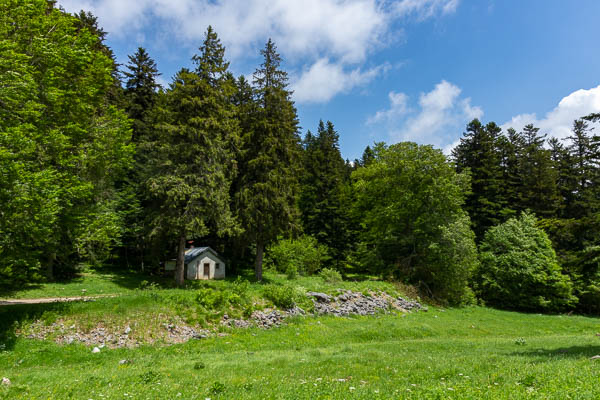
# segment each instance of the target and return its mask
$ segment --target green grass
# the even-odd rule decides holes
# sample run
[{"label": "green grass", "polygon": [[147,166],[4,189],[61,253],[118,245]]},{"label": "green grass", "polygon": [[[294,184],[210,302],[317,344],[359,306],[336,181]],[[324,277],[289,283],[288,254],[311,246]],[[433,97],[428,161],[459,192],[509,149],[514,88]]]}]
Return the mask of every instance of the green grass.
[{"label": "green grass", "polygon": [[[81,295],[84,288],[86,295],[118,294],[117,297],[100,298],[92,302],[73,302],[44,306],[36,305],[13,306],[0,308],[0,330],[15,329],[24,334],[39,332],[39,325],[33,323],[39,319],[47,324],[59,322],[69,327],[74,325],[78,331],[88,332],[99,325],[113,332],[121,331],[127,326],[135,327],[130,337],[144,343],[162,342],[167,332],[164,328],[165,323],[186,324],[193,327],[221,331],[225,330],[219,323],[224,313],[233,318],[246,318],[255,310],[274,307],[275,300],[268,295],[270,287],[284,288],[281,292],[284,296],[293,296],[298,305],[307,310],[312,309],[312,302],[303,293],[310,290],[336,294],[340,288],[367,293],[371,291],[385,291],[390,294],[400,294],[392,283],[373,280],[349,281],[333,283],[327,283],[319,277],[302,277],[289,282],[284,275],[266,272],[263,284],[242,279],[242,294],[236,278],[214,281],[192,281],[187,283],[187,288],[182,289],[170,287],[172,279],[157,280],[148,289],[140,289],[146,277],[134,273],[115,274],[90,270],[70,282],[43,284],[34,289],[28,288],[12,293],[11,298],[57,297],[57,292],[64,296]],[[231,298],[230,293],[240,293],[239,297]]]},{"label": "green grass", "polygon": [[[104,349],[98,354],[92,354],[91,349],[80,344],[60,346],[50,341],[43,342],[14,336],[15,329],[25,329],[38,318],[48,323],[61,319],[67,325],[74,324],[85,330],[97,325],[120,327],[135,322],[134,334],[154,336],[162,318],[177,316],[192,324],[212,313],[218,319],[223,312],[241,312],[223,307],[216,310],[203,310],[197,306],[197,293],[230,291],[235,283],[231,281],[192,283],[188,289],[157,288],[150,290],[138,290],[140,277],[135,275],[123,278],[91,271],[78,281],[65,283],[62,290],[75,292],[83,286],[92,294],[119,293],[119,297],[83,303],[25,305],[0,308],[0,377],[9,377],[12,386],[0,386],[0,398],[49,399],[220,399],[352,399],[404,398],[413,399],[453,399],[474,398],[497,399],[531,398],[550,399],[597,399],[600,395],[600,360],[590,360],[592,356],[600,354],[600,319],[577,316],[548,316],[499,311],[485,308],[443,309],[431,307],[429,312],[349,318],[311,317],[288,320],[286,326],[266,331],[255,329],[243,330],[223,329],[228,335],[171,346],[147,345],[134,349]],[[338,287],[362,292],[384,290],[390,293],[400,289],[387,282],[367,280],[329,284],[316,277],[302,277],[291,282],[297,291],[315,290],[334,293]],[[262,293],[269,284],[291,284],[281,275],[267,274],[266,284],[249,283],[247,289],[249,301],[269,306]],[[13,294],[17,296],[50,297],[62,286],[51,284]],[[130,364],[119,365],[125,358]]]},{"label": "green grass", "polygon": [[[372,317],[340,318],[333,317],[296,319],[284,327],[271,330],[235,330],[228,336],[164,347],[147,346],[135,349],[102,350],[100,354],[92,354],[89,348],[75,344],[62,347],[49,342],[18,339],[8,343],[6,349],[0,352],[0,376],[11,378],[12,386],[0,388],[0,397],[36,399],[180,398],[184,399],[253,398],[317,399],[460,398],[512,399],[517,398],[594,399],[599,397],[600,363],[589,358],[600,353],[600,338],[594,336],[600,329],[599,319],[571,316],[546,316],[505,312],[481,308],[434,310],[402,316],[383,315]],[[131,364],[119,365],[121,359],[131,360]]]},{"label": "green grass", "polygon": [[159,278],[150,278],[143,274],[124,271],[119,273],[108,271],[98,271],[91,269],[87,269],[82,272],[76,277],[68,281],[36,284],[32,284],[20,290],[4,293],[0,292],[0,299],[24,299],[41,298],[87,296],[92,296],[112,294],[124,294],[129,293],[140,286],[141,282],[145,280],[165,286],[172,281],[171,279]]}]

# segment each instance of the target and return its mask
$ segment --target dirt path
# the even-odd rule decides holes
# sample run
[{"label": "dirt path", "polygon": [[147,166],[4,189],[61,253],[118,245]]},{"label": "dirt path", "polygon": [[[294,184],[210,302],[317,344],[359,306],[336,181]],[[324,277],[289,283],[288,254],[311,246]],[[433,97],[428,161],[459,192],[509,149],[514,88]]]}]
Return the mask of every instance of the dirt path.
[{"label": "dirt path", "polygon": [[115,297],[119,296],[114,294],[112,295],[83,296],[67,297],[39,298],[29,299],[0,299],[0,306],[11,305],[39,304],[52,303],[68,302],[77,301],[92,301],[99,298],[110,297]]}]

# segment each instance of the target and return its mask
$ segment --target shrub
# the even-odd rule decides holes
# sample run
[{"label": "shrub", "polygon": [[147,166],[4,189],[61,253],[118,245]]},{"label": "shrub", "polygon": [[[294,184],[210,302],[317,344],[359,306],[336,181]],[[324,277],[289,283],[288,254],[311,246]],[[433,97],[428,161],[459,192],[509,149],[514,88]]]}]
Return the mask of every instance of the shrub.
[{"label": "shrub", "polygon": [[312,274],[319,270],[325,261],[329,259],[327,247],[318,243],[314,237],[305,235],[296,239],[280,239],[274,244],[270,246],[267,252],[266,265],[279,271],[286,274],[293,279],[298,273],[304,275]]},{"label": "shrub", "polygon": [[435,297],[451,304],[458,305],[471,304],[475,303],[475,297],[469,283],[478,265],[478,255],[474,234],[470,227],[470,219],[464,214],[452,222],[440,227],[440,234],[438,239],[429,245],[427,256],[429,268],[422,271],[426,273],[421,279],[429,282]]},{"label": "shrub", "polygon": [[340,273],[336,270],[328,268],[324,268],[319,274],[319,275],[325,282],[330,283],[335,283],[340,282],[342,281],[342,277]]},{"label": "shrub", "polygon": [[512,218],[500,225],[490,228],[486,233],[480,247],[480,257],[481,263],[477,279],[479,294],[487,304],[499,307],[529,311],[559,311],[571,305],[576,299],[572,294],[572,284],[568,277],[562,274],[549,238],[544,231],[536,227],[536,218],[531,214],[525,213],[519,218]]},{"label": "shrub", "polygon": [[298,298],[298,293],[294,287],[287,286],[271,285],[267,285],[264,289],[264,294],[265,298],[269,300],[276,306],[282,309],[289,309],[294,307]]},{"label": "shrub", "polygon": [[476,250],[468,220],[462,208],[471,184],[468,173],[457,173],[454,167],[440,150],[410,142],[406,142],[387,146],[381,142],[374,147],[374,158],[369,164],[352,172],[354,194],[353,213],[360,225],[360,241],[365,244],[359,246],[349,260],[363,266],[371,273],[378,273],[385,277],[393,277],[405,283],[413,284],[428,296],[442,302],[460,303],[470,296],[467,282],[477,261]]}]

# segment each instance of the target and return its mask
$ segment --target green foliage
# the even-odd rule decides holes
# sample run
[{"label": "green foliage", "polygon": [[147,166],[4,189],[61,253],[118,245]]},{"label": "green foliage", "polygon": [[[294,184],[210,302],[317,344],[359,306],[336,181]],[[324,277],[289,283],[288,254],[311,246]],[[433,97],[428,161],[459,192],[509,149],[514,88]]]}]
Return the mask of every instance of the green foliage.
[{"label": "green foliage", "polygon": [[339,271],[329,268],[323,268],[319,273],[319,275],[325,282],[330,283],[337,283],[342,281],[342,277]]},{"label": "green foliage", "polygon": [[437,295],[453,304],[471,304],[475,303],[475,297],[469,286],[471,279],[479,264],[477,248],[475,242],[475,236],[470,227],[470,219],[464,214],[448,225],[440,227],[440,235],[438,240],[430,244],[427,254],[429,267],[426,273],[430,274],[427,278],[437,289]]},{"label": "green foliage", "polygon": [[186,238],[190,236],[205,236],[212,232],[220,235],[235,232],[236,222],[230,208],[230,184],[236,173],[236,164],[231,149],[236,146],[239,138],[239,128],[234,108],[229,99],[235,89],[227,74],[228,63],[223,59],[224,50],[215,32],[209,27],[199,55],[193,56],[198,68],[193,72],[183,69],[176,75],[170,89],[166,94],[167,100],[160,131],[150,159],[151,171],[147,184],[154,201],[160,207],[154,215],[153,227],[155,232],[164,231],[178,239],[178,256],[176,280],[179,285],[183,285],[183,255]]},{"label": "green foliage", "polygon": [[537,227],[535,216],[524,212],[519,218],[512,218],[500,225],[491,228],[486,234],[480,248],[481,265],[477,277],[479,294],[487,304],[499,307],[531,311],[561,311],[575,303],[576,298],[572,294],[572,284],[568,277],[563,275],[550,241],[546,233]]},{"label": "green foliage", "polygon": [[349,211],[351,207],[348,187],[350,182],[345,163],[339,149],[339,136],[330,120],[325,124],[320,120],[316,136],[309,131],[303,142],[304,151],[303,160],[303,175],[301,181],[301,194],[299,200],[299,207],[301,212],[303,229],[305,233],[315,237],[321,243],[327,246],[332,257],[327,264],[334,264],[338,265],[345,260],[346,253],[351,246],[352,234]]},{"label": "green foliage", "polygon": [[600,246],[599,245],[589,246],[580,251],[576,252],[567,267],[574,284],[574,292],[578,299],[578,309],[587,313],[591,313],[596,315],[600,314]]},{"label": "green foliage", "polygon": [[[245,232],[245,237],[256,245],[255,275],[258,280],[262,280],[262,266],[264,246],[279,235],[294,230],[298,213],[296,205],[297,200],[300,151],[297,114],[288,89],[287,73],[281,69],[281,57],[277,52],[275,44],[269,39],[262,53],[264,61],[254,74],[254,104],[246,102],[244,109],[249,115],[242,117],[245,130],[242,136],[242,150],[239,164],[240,175],[236,185],[235,204]],[[241,85],[241,89],[248,90],[247,85]]]},{"label": "green foliage", "polygon": [[111,105],[110,97],[115,94],[114,61],[106,51],[91,19],[84,21],[69,15],[44,0],[19,1],[10,0],[0,3],[0,168],[2,175],[0,182],[0,284],[18,286],[27,281],[38,279],[43,272],[48,278],[69,273],[79,260],[103,262],[120,239],[122,222],[115,208],[114,183],[120,179],[132,159],[133,146],[129,143],[131,135],[126,115]]},{"label": "green foliage", "polygon": [[310,275],[315,273],[320,270],[325,261],[329,259],[327,247],[319,243],[313,236],[304,235],[296,239],[280,239],[268,248],[266,263],[267,266],[295,277],[299,273],[303,275]]},{"label": "green foliage", "polygon": [[264,297],[272,302],[276,306],[284,310],[293,308],[299,300],[301,295],[296,288],[292,286],[284,285],[269,284],[265,286],[263,291]]},{"label": "green foliage", "polygon": [[457,174],[441,152],[430,147],[407,142],[386,147],[380,143],[374,150],[374,159],[368,166],[357,169],[353,174],[356,199],[355,214],[360,217],[363,229],[362,238],[364,245],[356,247],[360,252],[353,256],[354,260],[366,262],[369,270],[386,275],[392,275],[404,281],[418,285],[426,294],[447,302],[460,303],[469,291],[466,284],[476,261],[473,238],[469,228],[469,222],[461,208],[469,185],[469,177],[465,174]]},{"label": "green foliage", "polygon": [[473,223],[474,230],[478,238],[482,237],[484,232],[491,226],[495,225],[502,221],[502,211],[506,204],[506,200],[503,185],[501,162],[501,153],[498,149],[497,143],[501,130],[496,124],[492,122],[484,126],[479,120],[475,119],[468,124],[464,137],[460,139],[460,143],[452,152],[456,167],[458,172],[469,171],[471,178],[471,189],[466,197],[465,208]]}]

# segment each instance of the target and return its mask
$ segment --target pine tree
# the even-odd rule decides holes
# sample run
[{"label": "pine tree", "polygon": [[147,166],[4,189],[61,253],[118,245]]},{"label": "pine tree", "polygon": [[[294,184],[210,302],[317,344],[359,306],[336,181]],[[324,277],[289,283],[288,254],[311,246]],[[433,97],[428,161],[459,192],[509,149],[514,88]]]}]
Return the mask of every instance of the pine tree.
[{"label": "pine tree", "polygon": [[269,39],[264,50],[261,51],[264,61],[254,74],[253,79],[256,108],[252,111],[251,128],[244,132],[241,164],[244,166],[239,181],[239,190],[236,195],[236,208],[240,213],[247,236],[256,246],[255,270],[256,280],[262,280],[262,264],[265,245],[282,233],[293,229],[296,223],[298,212],[296,204],[298,189],[298,171],[300,159],[300,142],[298,134],[298,120],[295,107],[291,99],[291,93],[287,88],[287,73],[281,69],[281,58],[277,51],[274,43]]},{"label": "pine tree", "polygon": [[199,55],[193,57],[197,67],[193,72],[183,69],[176,75],[167,96],[167,110],[159,139],[156,143],[152,161],[154,170],[153,175],[148,181],[150,191],[160,203],[160,209],[154,221],[155,231],[166,230],[177,238],[177,258],[175,278],[178,286],[184,283],[184,256],[186,240],[189,236],[201,237],[213,232],[220,234],[231,232],[235,227],[235,221],[230,210],[230,185],[237,169],[230,150],[237,141],[239,130],[234,107],[229,101],[235,90],[227,77],[227,64],[223,58],[224,49],[214,31],[209,27]]}]

